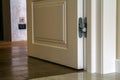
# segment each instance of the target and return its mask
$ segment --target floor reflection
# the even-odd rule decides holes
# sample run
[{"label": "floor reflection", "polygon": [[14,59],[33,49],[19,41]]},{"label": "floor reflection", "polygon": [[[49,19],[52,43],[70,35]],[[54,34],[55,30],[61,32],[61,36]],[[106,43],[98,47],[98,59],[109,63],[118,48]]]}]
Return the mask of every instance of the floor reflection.
[{"label": "floor reflection", "polygon": [[25,46],[19,46],[21,45],[17,46],[19,45],[15,46],[15,44],[12,44],[11,51],[12,51],[11,54],[11,70],[12,74],[13,78],[12,76],[13,80],[19,79],[24,80],[28,79],[29,75],[27,74],[29,73],[28,70],[28,62],[27,51],[27,47]]},{"label": "floor reflection", "polygon": [[62,75],[52,76],[40,78],[32,79],[30,80],[120,80],[120,74],[118,73],[114,73],[102,75],[98,74],[92,74],[85,72],[79,72],[77,73],[73,73]]}]

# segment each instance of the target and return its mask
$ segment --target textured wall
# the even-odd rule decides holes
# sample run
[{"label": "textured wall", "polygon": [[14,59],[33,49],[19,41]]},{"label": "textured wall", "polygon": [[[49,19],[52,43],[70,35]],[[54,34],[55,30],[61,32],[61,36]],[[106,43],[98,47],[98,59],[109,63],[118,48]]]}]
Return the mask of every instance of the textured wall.
[{"label": "textured wall", "polygon": [[25,24],[26,22],[26,0],[12,0],[10,1],[11,5],[11,25],[12,37],[12,41],[16,41],[27,40],[27,30],[26,29],[24,30],[20,30],[18,29],[19,19],[21,17],[25,17]]}]

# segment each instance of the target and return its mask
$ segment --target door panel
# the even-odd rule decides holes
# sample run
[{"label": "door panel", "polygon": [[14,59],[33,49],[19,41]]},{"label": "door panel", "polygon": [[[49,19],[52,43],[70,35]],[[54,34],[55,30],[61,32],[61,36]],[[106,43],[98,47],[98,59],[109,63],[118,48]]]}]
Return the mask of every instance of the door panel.
[{"label": "door panel", "polygon": [[33,2],[33,11],[32,15],[34,15],[33,18],[33,26],[36,26],[32,28],[34,29],[33,30],[34,34],[33,32],[34,38],[33,36],[34,42],[35,43],[41,45],[48,46],[48,45],[52,47],[52,46],[59,47],[64,47],[62,48],[66,47],[67,42],[66,41],[66,33],[67,35],[66,26],[66,4],[64,0],[60,0],[62,1],[58,1],[44,2],[46,1],[38,2]]},{"label": "door panel", "polygon": [[83,9],[83,0],[27,0],[27,8],[28,34],[28,52],[29,56],[35,57],[49,61],[63,65],[77,69],[83,69],[83,38],[79,38],[79,31],[78,24],[79,17],[82,17]]}]

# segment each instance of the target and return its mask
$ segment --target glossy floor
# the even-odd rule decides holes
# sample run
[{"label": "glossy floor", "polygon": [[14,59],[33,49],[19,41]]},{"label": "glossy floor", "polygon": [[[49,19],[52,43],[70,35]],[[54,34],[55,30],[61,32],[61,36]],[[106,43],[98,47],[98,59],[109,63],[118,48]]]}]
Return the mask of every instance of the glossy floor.
[{"label": "glossy floor", "polygon": [[108,74],[104,75],[96,74],[92,74],[84,72],[77,72],[79,73],[75,72],[77,73],[73,73],[62,75],[53,76],[40,78],[32,79],[30,80],[120,80],[120,74],[116,73]]},{"label": "glossy floor", "polygon": [[82,72],[80,71],[79,71],[69,68],[55,64],[51,63],[41,60],[30,57],[28,57],[27,50],[27,46],[26,42],[0,42],[0,80],[26,80],[34,78],[50,76],[57,75],[65,74],[69,73],[78,72]]},{"label": "glossy floor", "polygon": [[32,58],[33,57],[28,57],[27,50],[27,46],[26,42],[0,42],[0,80],[32,80],[120,80],[120,74],[115,73],[111,74],[103,75],[95,74],[91,74],[87,73],[82,70],[80,71],[69,68],[55,64],[51,63],[38,59]]}]

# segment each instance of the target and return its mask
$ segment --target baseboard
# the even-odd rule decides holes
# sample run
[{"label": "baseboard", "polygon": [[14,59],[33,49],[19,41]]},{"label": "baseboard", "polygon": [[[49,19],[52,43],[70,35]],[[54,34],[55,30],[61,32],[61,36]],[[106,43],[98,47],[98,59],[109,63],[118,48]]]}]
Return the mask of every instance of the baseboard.
[{"label": "baseboard", "polygon": [[120,73],[120,59],[116,60],[116,72],[119,73]]}]

